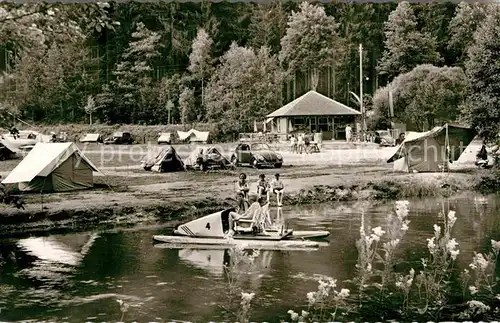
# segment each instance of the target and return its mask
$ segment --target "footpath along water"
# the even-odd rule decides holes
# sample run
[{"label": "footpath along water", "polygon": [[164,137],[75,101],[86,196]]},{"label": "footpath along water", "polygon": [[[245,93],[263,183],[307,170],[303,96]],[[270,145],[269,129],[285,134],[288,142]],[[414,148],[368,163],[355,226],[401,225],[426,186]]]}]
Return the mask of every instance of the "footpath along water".
[{"label": "footpath along water", "polygon": [[[228,260],[228,253],[223,250],[183,250],[155,248],[152,243],[152,235],[166,232],[157,228],[141,228],[131,230],[81,233],[61,236],[50,236],[0,241],[1,256],[0,277],[0,321],[32,320],[79,321],[119,321],[123,313],[125,321],[162,321],[179,320],[200,321],[221,320],[221,312],[217,305],[223,305],[226,300],[223,262]],[[317,251],[261,252],[253,269],[242,274],[242,283],[246,291],[255,292],[251,318],[255,321],[277,321],[288,318],[287,311],[307,302],[306,293],[317,289],[317,279],[326,276],[335,277],[341,288],[344,280],[353,278],[357,256],[355,242],[359,237],[361,210],[365,209],[365,223],[373,228],[384,224],[386,216],[393,204],[369,205],[361,203],[287,207],[283,209],[285,220],[291,227],[303,230],[331,230],[330,245]],[[488,246],[490,239],[500,240],[500,222],[497,217],[500,201],[499,197],[461,196],[446,200],[430,200],[410,201],[409,228],[398,252],[399,257],[410,263],[418,261],[426,251],[426,239],[432,236],[433,224],[439,222],[438,211],[455,210],[458,218],[453,231],[460,248],[457,266],[462,269],[467,267],[472,257],[472,253]],[[122,313],[117,299],[129,306],[126,312]]]}]

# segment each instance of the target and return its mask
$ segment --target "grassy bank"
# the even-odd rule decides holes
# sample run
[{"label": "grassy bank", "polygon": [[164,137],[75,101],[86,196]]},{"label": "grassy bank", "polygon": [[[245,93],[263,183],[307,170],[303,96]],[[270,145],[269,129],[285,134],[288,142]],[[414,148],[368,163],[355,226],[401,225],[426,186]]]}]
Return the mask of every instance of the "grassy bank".
[{"label": "grassy bank", "polygon": [[[125,227],[140,224],[167,224],[171,226],[235,205],[234,200],[230,197],[221,195],[216,198],[203,197],[198,199],[189,198],[182,200],[163,199],[160,193],[152,203],[140,205],[127,205],[115,203],[110,199],[109,203],[91,208],[81,209],[63,209],[53,210],[49,208],[33,212],[11,210],[8,216],[2,217],[1,231],[7,235],[47,231],[69,232],[82,231],[99,228]],[[386,179],[351,185],[316,185],[308,189],[302,189],[296,192],[288,192],[283,201],[285,205],[313,204],[334,202],[364,200],[379,201],[386,201],[402,199],[448,197],[460,192],[478,190],[486,185],[491,185],[492,178],[486,176],[480,177],[474,177],[470,174],[457,174],[463,176],[445,177],[430,176],[428,180],[414,179],[396,181]],[[495,187],[500,187],[500,176],[495,175],[497,180]],[[124,194],[129,190],[123,187]],[[144,194],[144,198],[151,194]],[[274,200],[270,201],[274,206]],[[51,203],[48,199],[47,205]]]}]

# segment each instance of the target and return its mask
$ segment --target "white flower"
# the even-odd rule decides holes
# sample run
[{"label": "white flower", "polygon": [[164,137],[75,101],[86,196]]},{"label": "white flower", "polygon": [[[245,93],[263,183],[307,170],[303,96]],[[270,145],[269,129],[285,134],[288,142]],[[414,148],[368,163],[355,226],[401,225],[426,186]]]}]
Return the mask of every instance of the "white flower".
[{"label": "white flower", "polygon": [[494,297],[499,300],[500,300],[500,294],[498,294]]},{"label": "white flower", "polygon": [[459,253],[459,250],[452,250],[451,252],[450,250],[450,255],[453,260],[457,260],[456,259]]},{"label": "white flower", "polygon": [[343,288],[338,294],[339,297],[344,298],[348,297],[350,293],[349,289],[347,289]]},{"label": "white flower", "polygon": [[249,293],[241,292],[242,304],[245,303],[250,303],[253,298],[254,298],[255,294],[256,293]]},{"label": "white flower", "polygon": [[402,224],[401,229],[403,231],[407,231],[409,229],[408,224],[411,222],[407,220],[408,221],[406,221]]},{"label": "white flower", "polygon": [[435,241],[435,237],[432,238],[426,240],[428,241],[428,246],[427,244],[430,253],[432,254],[434,253],[436,248]]},{"label": "white flower", "polygon": [[403,288],[403,283],[399,281],[395,283],[395,286],[399,288]]},{"label": "white flower", "polygon": [[491,240],[491,244],[493,249],[497,251],[499,251],[500,249],[500,241]]},{"label": "white flower", "polygon": [[289,314],[290,314],[292,322],[293,321],[298,320],[299,317],[298,313],[294,312],[293,310],[289,310],[288,313]]},{"label": "white flower", "polygon": [[312,305],[316,302],[316,293],[314,292],[308,292],[307,295],[307,299],[309,304]]},{"label": "white flower", "polygon": [[304,310],[302,310],[301,315],[302,318],[304,318],[308,316],[309,314],[310,313]]},{"label": "white flower", "polygon": [[446,244],[448,250],[451,251],[455,250],[458,245],[458,244],[455,239],[456,238],[453,238],[447,242],[447,246]]},{"label": "white flower", "polygon": [[372,267],[371,263],[368,263],[367,266],[366,270],[368,271],[366,272],[371,272],[372,271]]},{"label": "white flower", "polygon": [[448,222],[450,226],[453,226],[457,218],[455,215],[456,213],[457,212],[453,211],[450,210],[448,214]]},{"label": "white flower", "polygon": [[438,235],[441,233],[441,227],[435,224],[434,223],[434,227],[433,225],[435,233]]},{"label": "white flower", "polygon": [[469,286],[469,288],[468,288],[471,295],[473,295],[477,293],[478,291],[478,289],[474,286]]},{"label": "white flower", "polygon": [[374,241],[378,242],[380,240],[380,236],[379,236],[375,234],[371,234],[370,238],[369,236],[370,244],[369,242],[368,246],[371,246],[371,242]]},{"label": "white flower", "polygon": [[384,233],[385,235],[385,231],[379,226],[380,227],[373,228],[372,230],[375,235],[379,237],[381,237]]},{"label": "white flower", "polygon": [[479,301],[475,300],[470,300],[472,301],[468,301],[467,303],[471,309],[477,310],[477,313],[484,313],[490,310],[490,307]]}]

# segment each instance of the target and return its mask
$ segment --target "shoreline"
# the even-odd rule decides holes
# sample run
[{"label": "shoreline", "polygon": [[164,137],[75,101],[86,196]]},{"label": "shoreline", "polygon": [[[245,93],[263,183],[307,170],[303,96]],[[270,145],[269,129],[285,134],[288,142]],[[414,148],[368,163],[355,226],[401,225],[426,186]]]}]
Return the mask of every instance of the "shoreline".
[{"label": "shoreline", "polygon": [[[234,205],[234,185],[227,182],[227,174],[194,174],[198,179],[198,188],[189,187],[190,181],[141,185],[113,191],[107,189],[67,193],[58,193],[44,196],[42,202],[40,196],[32,195],[26,197],[27,201],[26,210],[17,210],[11,206],[1,208],[0,237],[9,237],[31,234],[66,233],[100,229],[107,229],[145,225],[175,225]],[[289,184],[283,200],[284,206],[365,200],[386,201],[409,198],[448,197],[468,191],[485,194],[497,191],[500,186],[500,177],[493,173],[482,170],[473,170],[449,173],[433,173],[401,174],[374,167],[365,167],[365,172],[338,174],[326,174],[316,170],[317,177],[292,168],[280,170]],[[306,184],[315,181],[324,184]],[[271,196],[271,206],[275,203]]]}]

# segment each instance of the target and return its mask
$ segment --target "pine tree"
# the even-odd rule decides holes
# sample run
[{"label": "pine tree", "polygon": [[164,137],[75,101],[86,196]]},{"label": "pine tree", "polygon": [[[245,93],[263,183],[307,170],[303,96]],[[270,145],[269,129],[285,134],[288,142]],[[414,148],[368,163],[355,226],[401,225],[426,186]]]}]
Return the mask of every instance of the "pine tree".
[{"label": "pine tree", "polygon": [[201,81],[201,103],[204,107],[204,89],[205,85],[204,82],[207,77],[213,69],[212,62],[213,64],[213,59],[211,53],[211,47],[213,42],[209,35],[204,29],[200,28],[197,33],[196,37],[192,44],[192,51],[189,57],[190,66],[189,64],[188,69],[192,76],[196,79]]},{"label": "pine tree", "polygon": [[195,100],[194,95],[194,91],[186,86],[179,96],[179,105],[181,112],[181,124],[185,125],[192,122],[196,120],[196,113],[193,113],[194,109]]},{"label": "pine tree", "polygon": [[467,50],[473,41],[473,36],[478,27],[483,21],[486,15],[484,6],[477,3],[473,4],[469,4],[465,2],[461,2],[456,9],[456,13],[449,25],[449,32],[450,38],[448,43],[448,47],[453,50],[457,57],[457,60],[462,66],[467,56]]},{"label": "pine tree", "polygon": [[115,93],[118,95],[115,104],[120,104],[128,110],[132,112],[131,118],[133,122],[141,121],[141,119],[148,118],[151,114],[145,110],[148,101],[154,99],[147,96],[150,92],[152,80],[151,73],[153,69],[151,66],[154,59],[160,55],[158,50],[160,46],[160,35],[147,29],[143,22],[137,24],[136,31],[132,33],[133,41],[130,42],[128,47],[122,55],[122,61],[118,63],[113,73],[118,79],[111,84],[115,87]]},{"label": "pine tree", "polygon": [[496,136],[500,130],[500,66],[498,63],[500,60],[500,8],[495,3],[487,7],[487,14],[486,18],[474,34],[474,41],[468,50],[468,57],[466,61],[466,73],[469,80],[471,94],[462,111],[464,119],[469,122],[471,126],[487,131],[491,137]]},{"label": "pine tree", "polygon": [[404,1],[399,3],[397,8],[389,15],[389,19],[385,24],[385,50],[383,55],[379,62],[378,67],[380,74],[387,76],[387,81],[391,81],[397,75],[408,72],[418,65],[426,63],[434,64],[440,61],[440,55],[436,50],[437,46],[436,41],[429,33],[420,32],[417,28],[417,20],[412,8],[408,2]]},{"label": "pine tree", "polygon": [[286,34],[281,40],[281,51],[279,55],[279,59],[287,68],[289,74],[297,71],[307,72],[312,71],[311,78],[312,89],[315,90],[318,82],[319,69],[331,67],[339,57],[339,53],[341,49],[340,40],[337,30],[338,26],[333,16],[327,16],[323,7],[304,2],[299,6],[300,12],[293,12],[289,19]]}]

